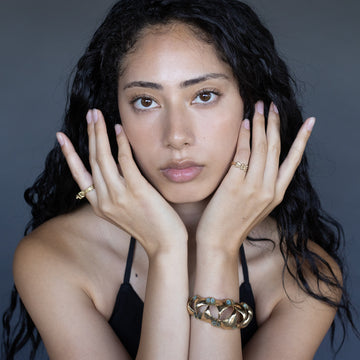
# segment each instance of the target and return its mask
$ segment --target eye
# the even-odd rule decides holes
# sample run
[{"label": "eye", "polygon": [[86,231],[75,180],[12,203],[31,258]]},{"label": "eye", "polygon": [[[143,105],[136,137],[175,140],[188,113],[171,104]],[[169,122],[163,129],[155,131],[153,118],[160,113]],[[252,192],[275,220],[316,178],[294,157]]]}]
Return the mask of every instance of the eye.
[{"label": "eye", "polygon": [[134,99],[131,102],[136,110],[142,111],[152,109],[159,107],[159,104],[153,99],[149,97],[143,96],[139,96]]},{"label": "eye", "polygon": [[213,90],[201,90],[196,96],[192,103],[197,104],[203,104],[212,103],[216,101],[220,95],[221,94],[217,91]]}]

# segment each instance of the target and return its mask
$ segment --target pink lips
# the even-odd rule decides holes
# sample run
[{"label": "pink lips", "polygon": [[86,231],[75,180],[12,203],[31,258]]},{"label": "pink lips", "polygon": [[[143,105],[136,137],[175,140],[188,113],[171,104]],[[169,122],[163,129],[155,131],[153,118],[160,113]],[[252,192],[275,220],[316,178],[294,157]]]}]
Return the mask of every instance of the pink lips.
[{"label": "pink lips", "polygon": [[191,161],[184,161],[182,162],[173,162],[169,164],[161,170],[162,174],[169,180],[177,183],[188,182],[192,180],[198,176],[204,167]]}]

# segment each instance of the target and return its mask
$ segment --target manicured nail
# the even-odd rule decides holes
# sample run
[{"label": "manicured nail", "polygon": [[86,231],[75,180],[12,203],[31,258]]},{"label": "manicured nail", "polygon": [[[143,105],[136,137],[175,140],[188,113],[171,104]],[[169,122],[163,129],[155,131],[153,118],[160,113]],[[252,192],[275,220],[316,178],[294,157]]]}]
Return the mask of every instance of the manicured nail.
[{"label": "manicured nail", "polygon": [[60,133],[56,133],[56,137],[58,142],[59,142],[60,146],[63,146],[65,143],[65,141],[63,137]]},{"label": "manicured nail", "polygon": [[315,117],[311,117],[311,119],[310,117],[306,125],[306,129],[309,131],[312,131],[313,127],[314,127],[315,121],[316,120]]},{"label": "manicured nail", "polygon": [[93,109],[93,120],[95,124],[98,120],[98,111],[95,109]]},{"label": "manicured nail", "polygon": [[91,124],[92,120],[92,112],[90,109],[87,113],[86,118],[88,124]]},{"label": "manicured nail", "polygon": [[262,115],[264,114],[264,105],[263,101],[258,101],[255,106],[257,112]]},{"label": "manicured nail", "polygon": [[118,123],[117,125],[116,123],[115,128],[116,135],[118,135],[122,132],[122,128]]},{"label": "manicured nail", "polygon": [[248,119],[244,119],[243,121],[243,125],[245,129],[250,130],[250,121]]},{"label": "manicured nail", "polygon": [[277,106],[273,103],[272,102],[274,112],[277,114],[279,113]]}]

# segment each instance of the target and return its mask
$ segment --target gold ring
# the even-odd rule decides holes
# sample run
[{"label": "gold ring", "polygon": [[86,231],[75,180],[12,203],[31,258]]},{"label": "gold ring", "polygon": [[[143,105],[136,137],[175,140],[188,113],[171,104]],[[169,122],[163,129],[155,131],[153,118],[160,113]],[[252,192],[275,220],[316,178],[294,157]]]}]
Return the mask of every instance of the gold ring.
[{"label": "gold ring", "polygon": [[249,166],[247,164],[239,162],[240,161],[234,161],[230,164],[232,165],[239,169],[244,171],[247,172]]},{"label": "gold ring", "polygon": [[84,198],[88,192],[89,192],[95,189],[94,185],[93,184],[91,185],[87,188],[86,189],[81,191],[77,193],[76,198],[78,200],[80,200]]}]

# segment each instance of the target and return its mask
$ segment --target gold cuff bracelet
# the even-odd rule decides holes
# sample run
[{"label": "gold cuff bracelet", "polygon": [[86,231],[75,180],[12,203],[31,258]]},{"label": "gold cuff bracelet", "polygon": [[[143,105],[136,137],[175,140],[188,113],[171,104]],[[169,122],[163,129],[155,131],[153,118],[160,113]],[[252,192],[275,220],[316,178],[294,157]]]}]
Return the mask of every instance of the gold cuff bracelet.
[{"label": "gold cuff bracelet", "polygon": [[219,300],[212,297],[206,297],[206,298],[196,295],[189,298],[187,305],[188,313],[198,319],[207,322],[216,327],[219,327],[223,329],[232,329],[245,328],[250,322],[253,316],[253,310],[244,302],[237,303],[230,299]]}]

